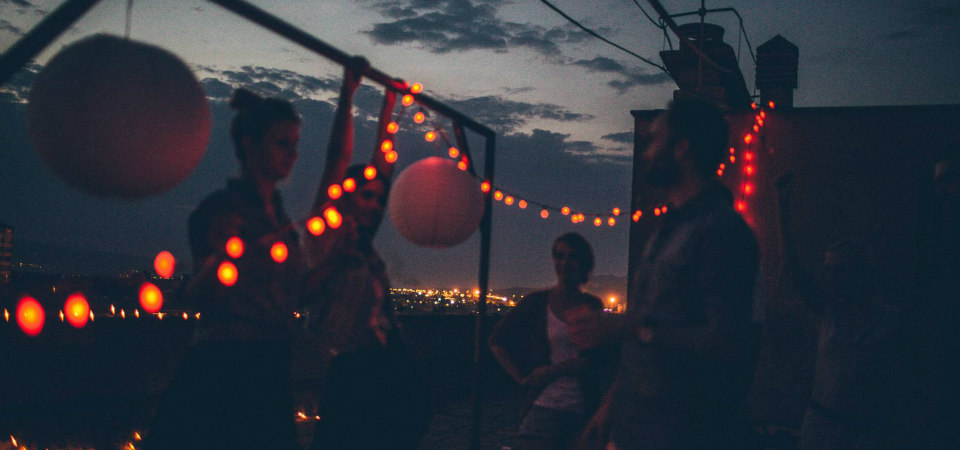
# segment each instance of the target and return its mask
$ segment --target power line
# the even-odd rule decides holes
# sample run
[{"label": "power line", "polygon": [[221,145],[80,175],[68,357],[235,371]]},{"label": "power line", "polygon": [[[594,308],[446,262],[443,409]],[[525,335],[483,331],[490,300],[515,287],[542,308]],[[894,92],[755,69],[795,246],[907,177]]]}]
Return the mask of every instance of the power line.
[{"label": "power line", "polygon": [[666,73],[669,73],[665,67],[654,62],[605,38],[597,33],[581,24],[577,21],[546,0],[539,0],[543,3],[555,11],[569,21],[589,34],[641,60],[646,63],[655,67]]},{"label": "power line", "polygon": [[653,19],[641,5],[638,0],[633,0],[633,1],[647,19],[656,27],[662,30],[665,38],[670,49],[672,50],[673,46],[672,41],[669,36],[666,25],[661,22],[659,23]]}]

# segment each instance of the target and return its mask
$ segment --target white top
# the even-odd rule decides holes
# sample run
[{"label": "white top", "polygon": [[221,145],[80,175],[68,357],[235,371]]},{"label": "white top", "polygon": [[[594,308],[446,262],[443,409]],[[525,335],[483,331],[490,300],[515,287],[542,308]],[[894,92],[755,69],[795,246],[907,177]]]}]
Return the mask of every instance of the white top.
[{"label": "white top", "polygon": [[[584,407],[581,386],[578,378],[573,376],[563,376],[556,379],[544,389],[534,403],[537,406],[557,410],[582,412]],[[571,340],[567,324],[557,317],[548,304],[547,309],[547,334],[549,343],[551,365],[578,357],[578,350]]]}]

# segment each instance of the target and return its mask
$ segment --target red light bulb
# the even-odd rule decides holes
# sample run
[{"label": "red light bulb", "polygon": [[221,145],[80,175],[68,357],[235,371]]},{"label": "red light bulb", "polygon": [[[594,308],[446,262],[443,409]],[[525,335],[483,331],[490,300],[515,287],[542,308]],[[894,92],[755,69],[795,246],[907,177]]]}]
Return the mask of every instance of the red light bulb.
[{"label": "red light bulb", "polygon": [[87,299],[80,293],[74,293],[67,298],[64,304],[64,310],[67,321],[76,328],[81,328],[86,325],[86,324],[89,319],[90,308]]},{"label": "red light bulb", "polygon": [[160,251],[155,258],[154,263],[155,272],[162,278],[170,278],[173,274],[175,266],[175,258],[169,251]]},{"label": "red light bulb", "polygon": [[30,336],[36,336],[40,334],[43,328],[45,320],[45,313],[42,307],[38,301],[32,297],[28,296],[24,296],[20,300],[17,307],[17,321],[23,332]]},{"label": "red light bulb", "polygon": [[[149,313],[154,313],[159,312],[163,304],[163,297],[162,292],[156,285],[146,282],[141,285],[139,293],[139,301],[142,308]],[[218,278],[219,276],[219,269],[218,271]]]},{"label": "red light bulb", "polygon": [[242,240],[237,236],[233,236],[226,241],[225,247],[225,251],[230,258],[236,259],[240,258],[244,252],[244,244]]}]

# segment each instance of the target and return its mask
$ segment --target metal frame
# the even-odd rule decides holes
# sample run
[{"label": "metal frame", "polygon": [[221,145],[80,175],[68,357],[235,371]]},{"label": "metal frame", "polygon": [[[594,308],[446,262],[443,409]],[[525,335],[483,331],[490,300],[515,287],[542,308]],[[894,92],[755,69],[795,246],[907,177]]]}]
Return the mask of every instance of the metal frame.
[{"label": "metal frame", "polygon": [[[29,61],[35,57],[94,6],[100,0],[67,0],[0,56],[0,85],[4,84]],[[484,334],[487,311],[487,293],[489,286],[489,277],[492,219],[492,195],[484,195],[484,213],[480,224],[481,242],[478,282],[481,293],[478,299],[474,347],[474,365],[472,385],[472,421],[470,433],[470,449],[478,449],[481,418],[483,347],[486,341]],[[208,0],[315,53],[341,65],[350,65],[356,58],[322,41],[244,0]],[[494,180],[495,148],[495,132],[488,127],[444,104],[422,93],[414,97],[418,103],[449,118],[453,121],[458,142],[470,162],[471,172],[474,166],[462,128],[470,129],[485,138],[484,179],[492,184]],[[405,94],[410,92],[406,83],[372,67],[366,67],[360,74],[392,91]]]}]

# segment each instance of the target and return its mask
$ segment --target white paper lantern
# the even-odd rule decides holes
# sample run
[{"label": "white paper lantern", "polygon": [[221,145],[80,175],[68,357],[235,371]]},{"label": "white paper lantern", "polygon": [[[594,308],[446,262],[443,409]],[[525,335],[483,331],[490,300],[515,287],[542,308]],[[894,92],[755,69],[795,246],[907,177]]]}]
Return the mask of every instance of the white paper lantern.
[{"label": "white paper lantern", "polygon": [[388,203],[388,211],[393,224],[404,237],[417,245],[436,248],[444,248],[456,245],[464,241],[476,230],[483,215],[483,198],[478,181],[469,174],[458,169],[455,161],[438,157],[428,157],[411,165],[400,174],[392,187]]},{"label": "white paper lantern", "polygon": [[203,90],[189,68],[175,55],[157,47],[105,35],[98,35],[77,42],[58,53],[38,75],[31,90],[28,112],[28,127],[33,144],[47,166],[58,176],[70,185],[93,194],[112,197],[134,198],[157,194],[175,186],[192,172],[206,150],[210,130],[211,114]]}]

